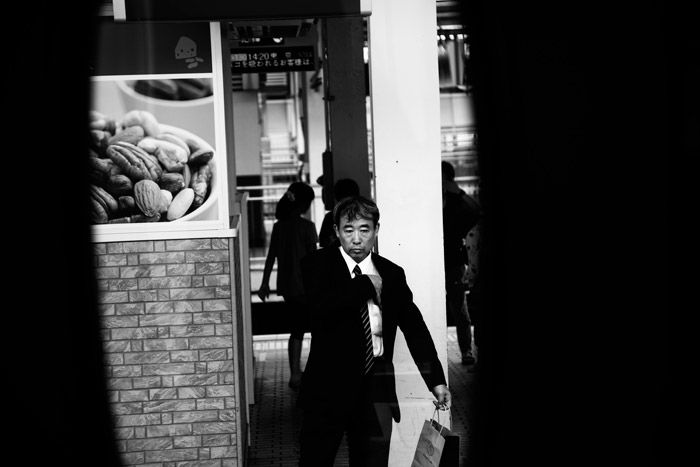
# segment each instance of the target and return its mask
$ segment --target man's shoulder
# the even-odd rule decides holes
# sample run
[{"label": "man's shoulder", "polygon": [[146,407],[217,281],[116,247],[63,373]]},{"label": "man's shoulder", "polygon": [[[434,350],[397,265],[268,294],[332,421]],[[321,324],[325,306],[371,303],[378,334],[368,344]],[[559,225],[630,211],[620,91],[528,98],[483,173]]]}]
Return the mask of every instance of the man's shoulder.
[{"label": "man's shoulder", "polygon": [[403,268],[397,264],[387,258],[373,252],[372,256],[372,260],[380,273],[403,274]]}]

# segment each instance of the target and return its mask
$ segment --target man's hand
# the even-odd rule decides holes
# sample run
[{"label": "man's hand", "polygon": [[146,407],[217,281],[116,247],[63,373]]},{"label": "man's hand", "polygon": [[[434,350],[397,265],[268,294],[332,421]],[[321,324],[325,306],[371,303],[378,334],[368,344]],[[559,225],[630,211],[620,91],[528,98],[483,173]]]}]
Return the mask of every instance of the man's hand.
[{"label": "man's hand", "polygon": [[381,298],[382,284],[382,280],[381,276],[377,275],[366,275],[371,281],[375,289],[376,297],[375,301],[379,307],[380,305],[381,307]]},{"label": "man's hand", "polygon": [[433,402],[438,409],[443,410],[448,410],[451,406],[451,394],[449,390],[446,385],[437,385],[432,389],[432,393],[433,393],[437,400]]}]

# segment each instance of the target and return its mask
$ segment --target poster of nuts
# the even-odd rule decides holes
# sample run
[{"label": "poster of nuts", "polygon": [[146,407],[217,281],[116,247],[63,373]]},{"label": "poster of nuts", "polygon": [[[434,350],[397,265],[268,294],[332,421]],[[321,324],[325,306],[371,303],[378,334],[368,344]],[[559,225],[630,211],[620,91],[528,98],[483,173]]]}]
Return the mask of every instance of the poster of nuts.
[{"label": "poster of nuts", "polygon": [[[215,182],[215,151],[213,146],[188,126],[195,126],[202,121],[195,107],[187,107],[187,101],[200,101],[211,96],[211,80],[148,80],[113,83],[122,94],[128,89],[127,94],[118,99],[120,107],[100,105],[107,97],[92,100],[97,104],[89,116],[89,167],[91,216],[93,224],[110,224],[178,221],[201,208],[212,194],[212,186]],[[178,113],[184,116],[174,124],[163,121],[170,116],[172,120]],[[168,108],[172,100],[186,106]]]}]

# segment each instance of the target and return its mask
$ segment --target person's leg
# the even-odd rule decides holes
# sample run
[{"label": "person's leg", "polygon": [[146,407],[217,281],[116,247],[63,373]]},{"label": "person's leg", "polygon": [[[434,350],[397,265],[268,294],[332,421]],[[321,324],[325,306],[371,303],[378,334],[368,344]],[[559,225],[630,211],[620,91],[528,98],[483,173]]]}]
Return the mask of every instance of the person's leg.
[{"label": "person's leg", "polygon": [[289,386],[295,389],[299,387],[301,380],[302,373],[301,368],[301,355],[303,340],[303,332],[300,336],[291,333],[288,343],[288,357],[291,376],[290,377]]},{"label": "person's leg", "polygon": [[463,316],[462,321],[462,325],[464,329],[463,333],[465,334],[465,346],[467,350],[466,354],[462,352],[463,364],[471,364],[475,362],[475,358],[473,352],[473,345],[472,322],[467,300],[466,287],[464,287],[462,294],[462,311],[460,314]]},{"label": "person's leg", "polygon": [[284,297],[289,312],[292,317],[292,326],[288,343],[288,357],[290,372],[290,377],[289,386],[295,390],[300,386],[302,372],[301,369],[301,356],[304,334],[304,324],[300,319],[301,313],[303,312],[302,305],[298,300],[292,297]]},{"label": "person's leg", "polygon": [[447,310],[455,322],[459,347],[461,352],[463,362],[468,364],[473,363],[473,358],[471,349],[472,341],[471,325],[467,308],[466,299],[466,286],[460,283],[451,282],[446,285],[446,302]]},{"label": "person's leg", "polygon": [[357,409],[351,418],[347,439],[348,443],[349,463],[351,467],[387,467],[389,457],[392,426],[392,417],[389,403],[374,403],[366,402]]},{"label": "person's leg", "polygon": [[467,307],[470,320],[473,326],[473,346],[476,350],[478,355],[480,329],[479,325],[481,321],[482,308],[481,301],[482,297],[481,282],[478,277],[476,277],[467,295]]},{"label": "person's leg", "polygon": [[323,410],[304,410],[302,414],[302,421],[300,435],[300,454],[299,467],[332,467],[344,433],[345,423],[345,418],[340,414]]}]

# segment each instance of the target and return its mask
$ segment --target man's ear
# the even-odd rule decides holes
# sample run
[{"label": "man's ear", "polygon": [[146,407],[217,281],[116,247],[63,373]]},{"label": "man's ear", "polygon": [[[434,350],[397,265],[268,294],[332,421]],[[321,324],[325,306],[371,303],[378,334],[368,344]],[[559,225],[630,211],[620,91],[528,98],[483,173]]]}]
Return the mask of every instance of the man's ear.
[{"label": "man's ear", "polygon": [[335,223],[333,226],[333,228],[337,238],[340,238],[339,229],[338,231],[338,227]]}]

